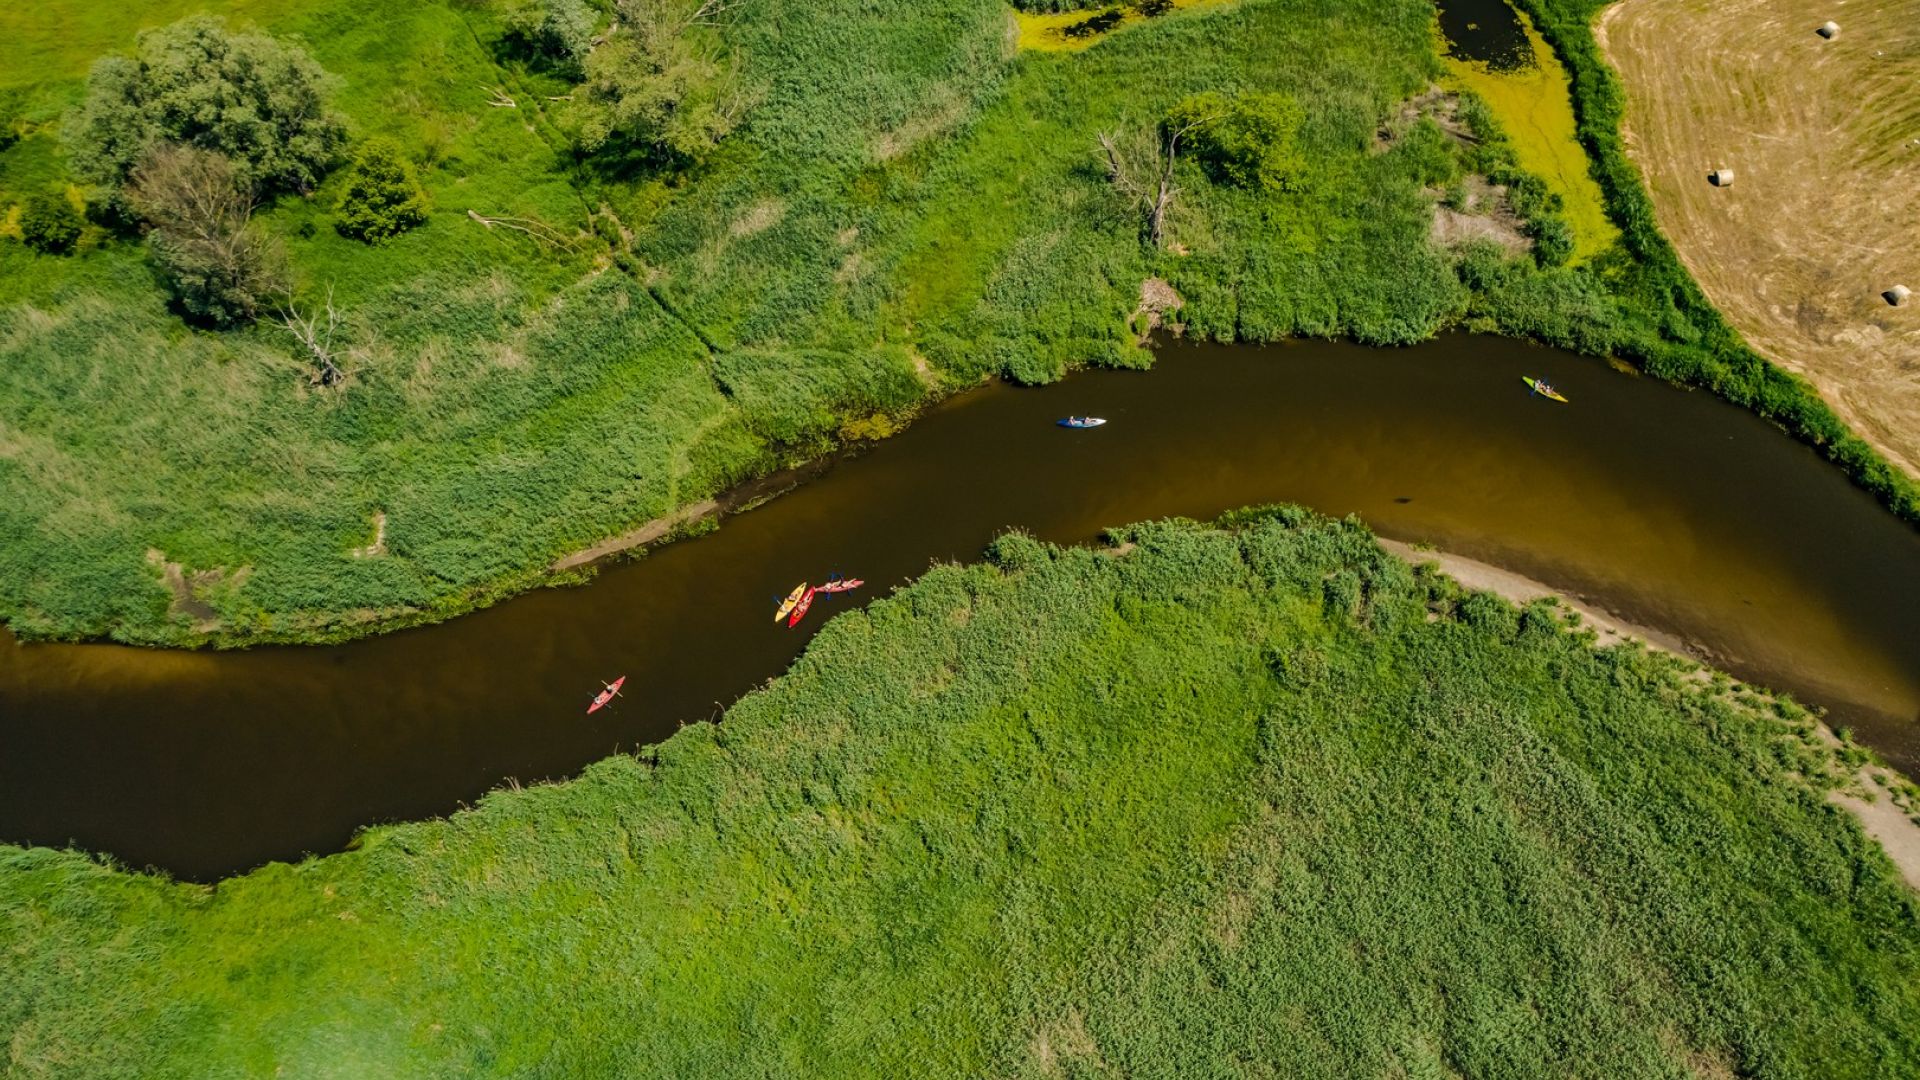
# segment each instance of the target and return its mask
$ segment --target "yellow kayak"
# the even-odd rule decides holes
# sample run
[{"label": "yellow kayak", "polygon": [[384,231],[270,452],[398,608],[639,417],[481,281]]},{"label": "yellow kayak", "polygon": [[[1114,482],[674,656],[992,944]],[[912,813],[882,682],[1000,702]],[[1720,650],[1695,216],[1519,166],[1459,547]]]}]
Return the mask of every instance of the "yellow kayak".
[{"label": "yellow kayak", "polygon": [[780,606],[774,618],[776,623],[785,619],[798,604],[807,591],[807,584],[803,582],[793,590]]},{"label": "yellow kayak", "polygon": [[1544,381],[1527,376],[1523,376],[1522,381],[1531,388],[1533,392],[1540,395],[1561,403],[1568,403],[1568,399],[1561,395]]}]

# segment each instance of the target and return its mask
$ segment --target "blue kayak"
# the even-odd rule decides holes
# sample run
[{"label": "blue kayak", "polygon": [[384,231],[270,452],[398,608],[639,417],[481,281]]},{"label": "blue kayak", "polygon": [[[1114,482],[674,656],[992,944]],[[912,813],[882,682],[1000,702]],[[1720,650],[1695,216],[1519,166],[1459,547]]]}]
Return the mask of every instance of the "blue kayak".
[{"label": "blue kayak", "polygon": [[1107,422],[1104,418],[1092,417],[1068,417],[1057,421],[1058,426],[1080,429],[1099,427]]}]

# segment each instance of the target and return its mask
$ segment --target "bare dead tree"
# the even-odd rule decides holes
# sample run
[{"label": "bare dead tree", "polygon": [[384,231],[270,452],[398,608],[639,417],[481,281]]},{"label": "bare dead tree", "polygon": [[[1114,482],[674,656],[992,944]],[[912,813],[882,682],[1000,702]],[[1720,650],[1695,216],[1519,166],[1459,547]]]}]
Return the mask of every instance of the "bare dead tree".
[{"label": "bare dead tree", "polygon": [[304,314],[290,295],[280,307],[281,325],[312,357],[319,369],[311,380],[321,386],[333,386],[345,378],[336,360],[335,336],[342,321],[333,301],[333,287],[329,284],[323,310]]},{"label": "bare dead tree", "polygon": [[277,243],[250,223],[255,204],[252,188],[239,177],[231,161],[215,151],[160,143],[146,151],[132,173],[125,193],[131,205],[150,225],[149,242],[169,276],[178,300],[190,313],[223,324],[251,321],[264,298],[282,290],[286,276],[283,252]]},{"label": "bare dead tree", "polygon": [[714,25],[722,21],[727,13],[743,4],[746,0],[703,0],[681,21],[683,27],[699,24]]},{"label": "bare dead tree", "polygon": [[466,215],[473,221],[488,229],[503,228],[524,234],[542,248],[570,249],[574,246],[573,242],[542,222],[530,218],[506,216],[485,216],[469,208]]},{"label": "bare dead tree", "polygon": [[1103,132],[1098,135],[1110,182],[1119,193],[1140,210],[1145,220],[1149,242],[1157,248],[1162,242],[1166,216],[1180,190],[1174,182],[1175,169],[1182,142],[1192,131],[1215,118],[1209,116],[1192,120],[1176,128],[1163,126],[1151,150],[1143,146],[1127,147],[1115,134]]}]

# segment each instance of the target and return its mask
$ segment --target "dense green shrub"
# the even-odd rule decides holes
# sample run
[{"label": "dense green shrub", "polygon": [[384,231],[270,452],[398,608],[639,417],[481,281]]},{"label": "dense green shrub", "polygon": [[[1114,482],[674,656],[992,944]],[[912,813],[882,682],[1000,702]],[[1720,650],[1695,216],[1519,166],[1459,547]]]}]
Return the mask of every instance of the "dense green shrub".
[{"label": "dense green shrub", "polygon": [[510,41],[526,52],[573,78],[584,74],[585,60],[591,50],[597,19],[584,0],[533,0],[511,10],[507,17],[507,31]]},{"label": "dense green shrub", "polygon": [[427,197],[398,145],[387,139],[372,139],[362,146],[348,171],[337,207],[336,227],[342,234],[371,243],[381,243],[426,221]]},{"label": "dense green shrub", "polygon": [[1574,251],[1574,240],[1572,229],[1562,216],[1551,212],[1537,212],[1527,221],[1526,234],[1533,242],[1533,255],[1542,266],[1556,266],[1566,264]]},{"label": "dense green shrub", "polygon": [[31,248],[44,254],[63,254],[71,250],[82,233],[84,220],[64,196],[47,193],[36,193],[25,200],[22,206],[19,225],[24,243]]},{"label": "dense green shrub", "polygon": [[1169,132],[1187,132],[1185,140],[1193,155],[1217,182],[1271,192],[1291,190],[1305,167],[1297,146],[1297,134],[1306,114],[1297,101],[1281,93],[1253,93],[1230,96],[1214,91],[1188,97],[1175,106],[1162,124]]},{"label": "dense green shrub", "polygon": [[345,139],[343,122],[327,106],[331,78],[301,49],[260,33],[230,31],[220,19],[202,15],[139,34],[135,56],[108,55],[97,61],[89,74],[85,100],[67,120],[65,132],[76,172],[102,185],[117,186],[125,181],[144,150],[155,141],[175,142],[219,152],[231,160],[244,181],[263,190],[282,188],[309,192],[332,163]]}]

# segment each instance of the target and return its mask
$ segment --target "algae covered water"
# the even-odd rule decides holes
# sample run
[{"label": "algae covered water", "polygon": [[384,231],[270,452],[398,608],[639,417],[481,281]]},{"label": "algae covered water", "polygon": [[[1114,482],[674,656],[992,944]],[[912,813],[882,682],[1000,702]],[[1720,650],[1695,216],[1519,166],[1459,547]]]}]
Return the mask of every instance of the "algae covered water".
[{"label": "algae covered water", "polygon": [[[1734,673],[1814,702],[1910,772],[1920,759],[1920,538],[1812,452],[1742,410],[1573,355],[1502,339],[1454,336],[1402,351],[1317,342],[1257,348],[1168,344],[1151,372],[1089,372],[1040,390],[994,385],[948,400],[901,434],[708,534],[609,569],[587,587],[539,591],[456,621],[342,646],[183,653],[100,646],[0,644],[0,839],[94,849],[191,878],[213,878],[271,860],[337,849],[365,824],[446,813],[505,781],[564,777],[595,758],[660,739],[782,671],[822,621],[944,560],[972,560],[997,531],[1016,526],[1051,541],[1088,542],[1107,526],[1173,514],[1204,519],[1246,504],[1292,500],[1332,515],[1358,514],[1381,533],[1506,566],[1693,643]],[[771,621],[778,597],[836,571],[869,583],[851,596],[820,600],[796,631]],[[629,677],[613,708],[584,714],[602,680]],[[1572,401],[1565,406],[1529,396],[1521,375],[1543,376]],[[1055,425],[1065,415],[1105,416],[1106,426],[1075,432]]]}]

